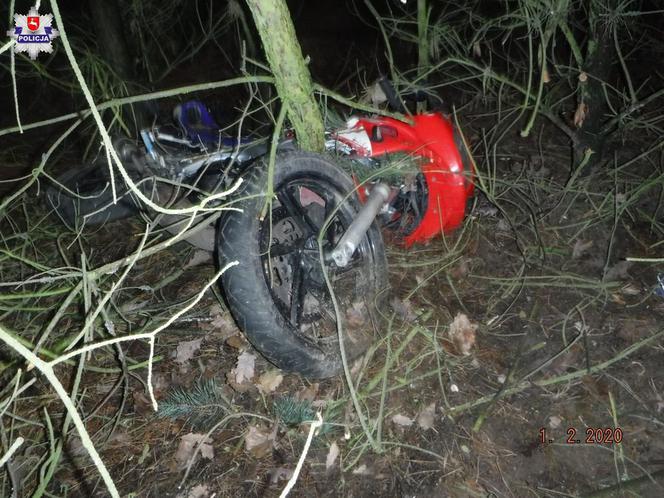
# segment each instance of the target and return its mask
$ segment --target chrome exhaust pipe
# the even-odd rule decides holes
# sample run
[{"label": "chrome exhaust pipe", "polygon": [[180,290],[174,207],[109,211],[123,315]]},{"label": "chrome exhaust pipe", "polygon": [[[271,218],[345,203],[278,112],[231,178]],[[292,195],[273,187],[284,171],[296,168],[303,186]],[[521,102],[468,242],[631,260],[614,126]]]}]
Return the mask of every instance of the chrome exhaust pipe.
[{"label": "chrome exhaust pipe", "polygon": [[379,183],[374,185],[366,202],[361,208],[357,215],[336,246],[330,253],[330,257],[338,267],[344,267],[348,265],[355,251],[376,217],[388,199],[390,194],[390,187],[383,183]]}]

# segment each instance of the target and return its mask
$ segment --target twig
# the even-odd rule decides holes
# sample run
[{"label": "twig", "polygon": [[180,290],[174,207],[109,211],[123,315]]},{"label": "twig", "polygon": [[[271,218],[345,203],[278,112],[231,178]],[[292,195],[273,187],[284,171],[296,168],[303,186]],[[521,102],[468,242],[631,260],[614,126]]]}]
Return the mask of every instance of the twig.
[{"label": "twig", "polygon": [[[205,285],[194,299],[186,306],[173,315],[165,322],[150,332],[141,333],[124,336],[116,337],[95,343],[88,344],[78,349],[62,355],[48,363],[49,366],[53,366],[64,361],[80,354],[86,353],[106,346],[128,341],[142,339],[149,339],[150,343],[150,354],[149,358],[153,358],[154,350],[154,343],[157,334],[169,326],[198,303],[208,289],[217,282],[217,281],[226,270],[238,264],[238,261],[229,263],[216,273],[214,277]],[[154,410],[157,411],[158,405],[151,386],[152,368],[151,362],[149,359],[148,371],[148,389]]]},{"label": "twig", "polygon": [[381,450],[380,445],[373,436],[362,408],[353,381],[344,342],[342,316],[336,296],[325,264],[322,239],[325,233],[325,229],[335,215],[341,204],[341,202],[328,217],[318,236],[319,255],[319,259],[323,275],[332,303],[336,320],[336,325],[339,349],[342,362],[344,375],[354,407],[358,417],[360,424],[369,443],[374,451],[380,454]]},{"label": "twig", "polygon": [[[222,88],[248,83],[262,83],[273,84],[275,79],[270,76],[262,76],[249,76],[234,78],[226,80],[208,82],[180,87],[121,98],[113,99],[100,103],[95,106],[96,110],[100,111],[117,107],[150,100],[157,100],[190,93]],[[78,118],[83,119],[91,116],[91,111],[87,109],[54,117],[46,120],[25,124],[23,126],[23,131],[27,130],[34,129]],[[16,133],[20,131],[18,127],[11,127],[0,129],[0,136]]]},{"label": "twig", "polygon": [[66,350],[70,349],[83,337],[84,337],[93,324],[97,317],[101,312],[106,304],[120,285],[124,280],[133,267],[136,261],[140,255],[146,242],[150,229],[148,224],[145,231],[138,248],[135,253],[130,262],[118,279],[117,279],[99,302],[95,310],[87,316],[84,326],[74,339],[70,343]]},{"label": "twig", "polygon": [[585,498],[601,498],[613,496],[626,496],[626,494],[629,490],[633,490],[642,484],[648,481],[652,481],[656,478],[660,478],[664,477],[664,469],[658,470],[658,471],[635,478],[628,481],[619,482],[616,484],[606,488],[585,495]]},{"label": "twig", "polygon": [[317,420],[311,422],[309,432],[304,447],[292,476],[280,495],[280,498],[285,498],[289,493],[296,483],[300,472],[307,455],[316,430],[322,426],[323,422],[320,412],[316,413]]},{"label": "twig", "polygon": [[0,326],[0,340],[4,342],[44,375],[52,386],[63,403],[79,434],[82,444],[86,449],[98,470],[112,497],[120,497],[117,489],[106,467],[98,453],[72,400],[54,372],[54,366],[79,354],[83,354],[105,346],[131,340],[146,338],[150,340],[150,354],[148,362],[148,390],[155,412],[158,407],[152,387],[152,363],[154,355],[154,346],[156,334],[167,327],[183,314],[196,305],[203,295],[227,269],[239,263],[233,261],[221,269],[201,291],[192,302],[176,313],[166,322],[150,332],[146,333],[114,338],[87,345],[79,349],[59,357],[49,362],[43,361]]},{"label": "twig", "polygon": [[0,467],[4,466],[23,443],[25,438],[19,436],[12,445],[7,451],[0,459]]},{"label": "twig", "polygon": [[[530,382],[524,382],[511,388],[505,389],[503,397],[521,392],[532,386],[543,387],[573,380],[598,372],[607,368],[611,365],[625,358],[656,339],[661,338],[664,334],[664,329],[630,346],[608,360],[591,367],[589,372],[586,368],[556,377]],[[448,411],[450,413],[459,413],[476,407],[489,402],[493,399],[495,395],[491,394],[479,398],[475,400],[451,407]]]},{"label": "twig", "polygon": [[74,404],[64,387],[56,375],[51,364],[42,360],[6,332],[4,328],[0,325],[0,339],[40,371],[46,378],[52,386],[65,407],[77,430],[83,446],[87,451],[101,476],[110,494],[114,498],[119,498],[120,496],[114,483],[105,465],[101,459],[96,449]]},{"label": "twig", "polygon": [[42,157],[39,165],[31,173],[32,178],[14,193],[6,198],[4,200],[0,205],[0,214],[4,211],[6,207],[12,204],[14,200],[20,196],[31,187],[43,170],[47,161],[55,150],[64,140],[71,133],[83,122],[79,119],[74,123],[59,137]]}]

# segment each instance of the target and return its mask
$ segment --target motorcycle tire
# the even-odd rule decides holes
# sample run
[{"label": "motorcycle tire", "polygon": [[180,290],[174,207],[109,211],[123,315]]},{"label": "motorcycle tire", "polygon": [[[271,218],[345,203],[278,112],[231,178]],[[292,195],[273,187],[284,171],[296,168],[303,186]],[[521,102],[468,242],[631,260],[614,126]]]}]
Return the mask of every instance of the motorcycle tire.
[{"label": "motorcycle tire", "polygon": [[[317,239],[322,228],[326,226],[322,241],[323,251],[334,247],[354,218],[360,206],[352,179],[330,159],[320,155],[298,151],[277,154],[273,182],[274,197],[266,211],[268,172],[267,159],[258,161],[246,172],[241,190],[232,205],[242,211],[229,211],[222,217],[217,235],[217,254],[220,267],[236,260],[239,264],[228,269],[221,277],[221,284],[232,315],[251,343],[271,362],[279,368],[313,378],[325,378],[338,374],[343,368],[339,346],[336,318],[329,291],[324,278]],[[385,300],[387,284],[387,266],[382,236],[377,224],[372,223],[348,266],[340,269],[332,261],[324,263],[340,312],[346,356],[349,361],[363,353],[372,341],[375,310]]]},{"label": "motorcycle tire", "polygon": [[[56,178],[57,184],[49,185],[46,189],[46,196],[49,203],[66,224],[71,226],[88,225],[99,225],[103,223],[130,217],[139,211],[139,205],[127,190],[120,179],[116,179],[116,194],[117,202],[113,204],[113,195],[108,176],[108,167],[105,161],[98,161],[93,164],[69,170]],[[61,188],[58,184],[64,186],[67,190]]]}]

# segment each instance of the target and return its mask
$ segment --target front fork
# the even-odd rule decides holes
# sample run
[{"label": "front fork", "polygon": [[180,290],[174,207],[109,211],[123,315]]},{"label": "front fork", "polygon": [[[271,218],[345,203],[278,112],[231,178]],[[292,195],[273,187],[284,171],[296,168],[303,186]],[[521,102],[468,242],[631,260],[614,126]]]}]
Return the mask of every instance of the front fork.
[{"label": "front fork", "polygon": [[354,219],[337,244],[329,254],[330,259],[338,266],[342,268],[347,266],[356,250],[380,211],[388,200],[390,193],[390,187],[383,183],[377,183],[373,187],[366,201],[359,211]]}]

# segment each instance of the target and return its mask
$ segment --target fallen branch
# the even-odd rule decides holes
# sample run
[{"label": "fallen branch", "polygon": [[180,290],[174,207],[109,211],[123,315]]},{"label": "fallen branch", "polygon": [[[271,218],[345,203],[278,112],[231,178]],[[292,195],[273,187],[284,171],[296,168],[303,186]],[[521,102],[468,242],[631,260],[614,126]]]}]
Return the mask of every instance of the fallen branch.
[{"label": "fallen branch", "polygon": [[317,420],[311,422],[308,436],[296,467],[290,479],[280,495],[280,498],[285,498],[289,493],[296,483],[300,472],[309,450],[315,432],[322,426],[323,422],[320,412],[316,412]]}]

